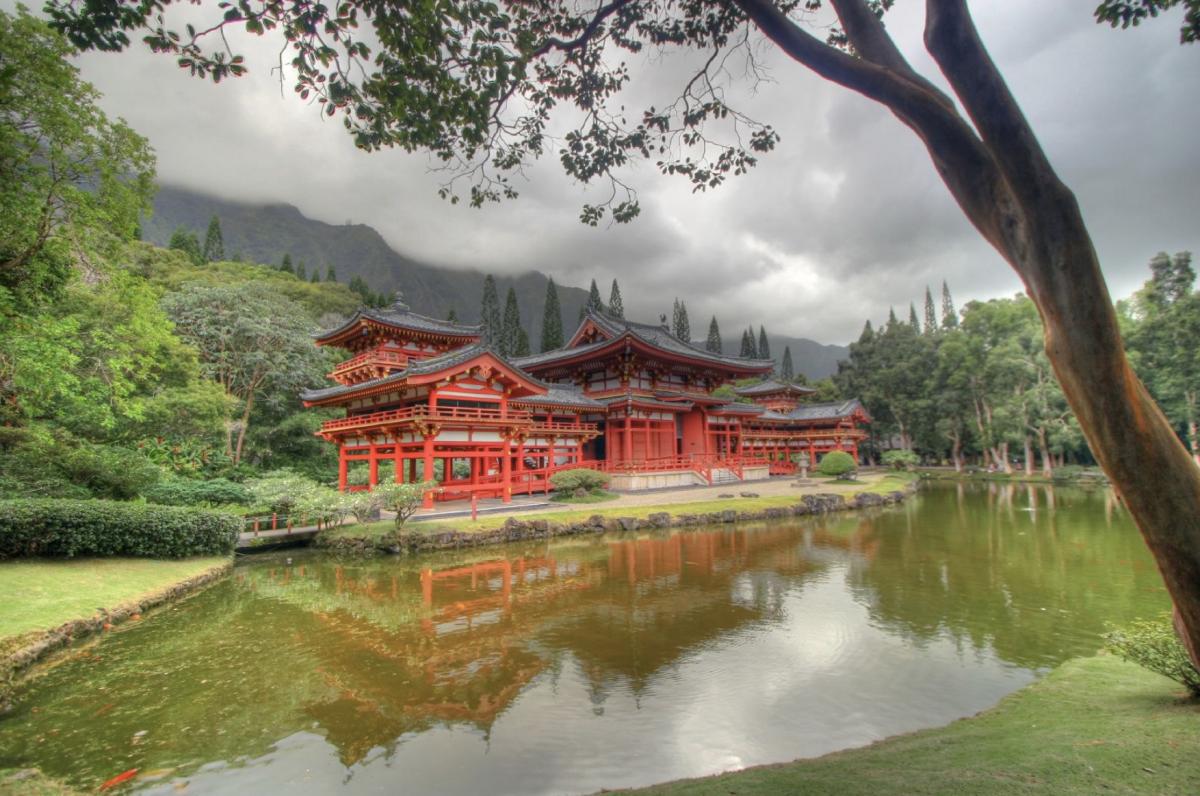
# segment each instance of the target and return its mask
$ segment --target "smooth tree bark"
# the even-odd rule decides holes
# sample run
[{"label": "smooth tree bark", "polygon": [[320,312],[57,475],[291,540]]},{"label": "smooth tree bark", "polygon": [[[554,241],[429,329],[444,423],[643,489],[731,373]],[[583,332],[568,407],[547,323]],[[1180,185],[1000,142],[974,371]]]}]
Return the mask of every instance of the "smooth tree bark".
[{"label": "smooth tree bark", "polygon": [[1131,369],[1125,354],[1115,313],[1094,248],[1075,197],[1058,177],[1002,76],[983,45],[964,0],[927,0],[924,41],[970,120],[959,114],[952,100],[911,68],[864,0],[831,0],[856,57],[827,45],[804,30],[768,0],[735,0],[761,31],[792,58],[823,77],[883,104],[923,141],[936,169],[967,218],[1018,274],[1039,311],[1044,326],[1046,353],[1094,454],[1124,500],[1155,559],[1175,606],[1175,626],[1194,663],[1200,666],[1200,472],[1165,417]]}]

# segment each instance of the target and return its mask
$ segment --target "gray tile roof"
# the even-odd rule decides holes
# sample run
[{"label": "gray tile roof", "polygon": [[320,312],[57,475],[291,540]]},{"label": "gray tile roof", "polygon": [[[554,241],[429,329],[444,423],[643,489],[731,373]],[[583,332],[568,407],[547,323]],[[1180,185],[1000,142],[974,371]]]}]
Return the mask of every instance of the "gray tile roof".
[{"label": "gray tile roof", "polygon": [[621,405],[632,402],[637,403],[644,407],[658,408],[671,411],[688,411],[693,408],[692,402],[672,402],[660,401],[649,397],[624,394],[597,399],[602,405],[607,406]]},{"label": "gray tile roof", "polygon": [[742,396],[750,396],[776,393],[785,391],[800,395],[814,394],[815,389],[800,385],[785,383],[769,378],[758,384],[733,389],[735,393]]},{"label": "gray tile roof", "polygon": [[544,362],[552,362],[567,357],[600,349],[609,344],[610,341],[601,341],[570,348],[563,348],[519,358],[512,360],[517,367],[525,367],[540,364]]},{"label": "gray tile roof", "polygon": [[753,415],[760,415],[764,413],[763,407],[754,404],[732,403],[727,404],[715,407],[711,411],[716,412]]},{"label": "gray tile roof", "polygon": [[403,302],[398,301],[386,309],[379,309],[362,307],[344,323],[333,329],[319,332],[313,335],[316,340],[334,336],[349,329],[361,318],[365,318],[411,330],[460,336],[480,335],[482,330],[481,325],[469,325],[432,318],[412,312]]},{"label": "gray tile roof", "polygon": [[566,385],[550,384],[545,395],[530,396],[512,400],[518,404],[529,404],[545,406],[563,406],[595,409],[599,410],[605,408],[603,404],[585,395],[576,388]]},{"label": "gray tile roof", "polygon": [[850,416],[856,409],[862,408],[859,400],[855,398],[844,401],[803,405],[788,414],[788,419],[797,420],[811,420],[834,419]]}]

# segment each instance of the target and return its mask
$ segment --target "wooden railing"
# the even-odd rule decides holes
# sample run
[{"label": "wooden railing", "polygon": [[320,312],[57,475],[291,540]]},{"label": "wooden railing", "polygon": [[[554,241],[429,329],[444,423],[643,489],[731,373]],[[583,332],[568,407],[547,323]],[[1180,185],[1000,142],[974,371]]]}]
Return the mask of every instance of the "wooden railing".
[{"label": "wooden railing", "polygon": [[579,423],[564,421],[552,421],[534,420],[529,430],[531,434],[556,434],[565,433],[588,434],[599,434],[599,428],[598,423]]},{"label": "wooden railing", "polygon": [[357,368],[369,365],[378,365],[401,367],[407,366],[409,358],[406,354],[394,351],[376,349],[364,352],[335,365],[330,376],[335,376]]},{"label": "wooden railing", "polygon": [[453,406],[432,408],[424,404],[403,408],[341,418],[324,422],[321,427],[321,432],[325,432],[378,425],[419,421],[528,424],[531,420],[530,412],[510,409],[506,414],[498,408],[468,407],[459,407]]}]

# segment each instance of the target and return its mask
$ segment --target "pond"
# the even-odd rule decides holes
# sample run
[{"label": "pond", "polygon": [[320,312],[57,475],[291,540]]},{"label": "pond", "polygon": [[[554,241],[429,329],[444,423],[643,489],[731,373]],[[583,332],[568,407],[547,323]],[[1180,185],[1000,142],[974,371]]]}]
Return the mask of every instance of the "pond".
[{"label": "pond", "polygon": [[85,647],[25,687],[14,713],[0,722],[0,767],[29,765],[88,789],[134,767],[133,788],[148,792],[245,793],[249,792],[588,793],[822,754],[974,714],[1068,658],[1095,652],[1106,623],[1151,616],[1169,608],[1161,580],[1129,518],[1105,491],[1000,485],[931,485],[899,508],[781,523],[579,538],[437,556],[348,560],[298,552],[245,559],[226,581]]}]

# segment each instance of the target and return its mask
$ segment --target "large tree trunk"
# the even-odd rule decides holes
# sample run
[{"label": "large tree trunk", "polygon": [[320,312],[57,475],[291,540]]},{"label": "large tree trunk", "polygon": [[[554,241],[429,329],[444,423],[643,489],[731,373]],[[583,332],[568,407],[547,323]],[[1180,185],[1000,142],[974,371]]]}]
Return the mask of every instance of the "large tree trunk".
[{"label": "large tree trunk", "polygon": [[1051,478],[1053,474],[1052,454],[1049,450],[1046,432],[1044,427],[1039,427],[1038,432],[1038,439],[1039,455],[1042,467],[1042,474],[1047,478]]},{"label": "large tree trunk", "polygon": [[964,120],[955,103],[909,65],[865,0],[831,0],[855,55],[828,46],[796,24],[770,0],[734,0],[750,18],[784,52],[819,75],[885,105],[923,141],[940,176],[968,219],[1021,277],[1044,322],[1046,353],[1096,458],[1124,500],[1157,563],[1175,605],[1176,627],[1194,663],[1200,667],[1200,470],[1127,362],[1111,300],[1091,241],[1074,196],[1058,178],[1017,103],[980,40],[964,0],[926,0],[925,44],[971,121]]},{"label": "large tree trunk", "polygon": [[1023,469],[1026,477],[1031,477],[1033,474],[1033,452],[1031,436],[1027,430],[1024,436],[1024,456]]}]

